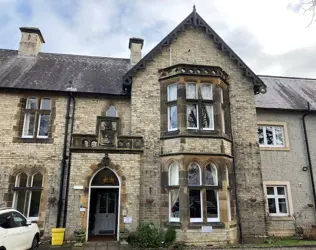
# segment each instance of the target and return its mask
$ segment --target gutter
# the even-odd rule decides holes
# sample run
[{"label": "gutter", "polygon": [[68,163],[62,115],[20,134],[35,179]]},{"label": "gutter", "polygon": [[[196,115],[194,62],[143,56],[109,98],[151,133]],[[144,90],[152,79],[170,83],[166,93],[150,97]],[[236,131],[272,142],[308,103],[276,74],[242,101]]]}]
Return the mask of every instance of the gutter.
[{"label": "gutter", "polygon": [[238,199],[237,192],[237,179],[236,170],[235,159],[234,142],[233,131],[232,126],[230,108],[230,104],[229,106],[229,117],[231,138],[231,142],[232,146],[231,149],[232,157],[232,161],[234,176],[234,183],[235,185],[234,192],[236,203],[236,210],[237,222],[239,230],[239,240],[238,238],[239,244],[243,244],[243,235],[240,218],[240,211]]},{"label": "gutter", "polygon": [[70,149],[72,145],[73,141],[73,137],[74,119],[75,115],[76,101],[72,94],[71,97],[73,101],[72,118],[70,134],[69,153],[68,166],[67,171],[66,186],[65,201],[65,205],[63,217],[63,228],[67,227],[66,226],[67,220],[67,215],[68,209],[67,211],[68,205],[68,196],[69,192],[70,176],[71,165],[72,153]]},{"label": "gutter", "polygon": [[71,96],[72,95],[68,94],[67,101],[66,109],[65,124],[65,131],[64,136],[63,151],[61,165],[60,181],[59,192],[58,204],[57,217],[56,228],[59,228],[60,226],[61,215],[63,202],[62,203],[63,194],[64,176],[66,163],[67,143],[68,134],[69,118]]},{"label": "gutter", "polygon": [[307,133],[306,124],[305,119],[307,115],[311,114],[310,104],[311,103],[307,102],[308,110],[306,111],[305,112],[302,117],[304,133],[305,140],[307,153],[309,167],[311,180],[312,187],[313,193],[314,203],[314,207],[316,210],[316,196],[315,185],[313,173],[312,161],[311,160],[309,144]]}]

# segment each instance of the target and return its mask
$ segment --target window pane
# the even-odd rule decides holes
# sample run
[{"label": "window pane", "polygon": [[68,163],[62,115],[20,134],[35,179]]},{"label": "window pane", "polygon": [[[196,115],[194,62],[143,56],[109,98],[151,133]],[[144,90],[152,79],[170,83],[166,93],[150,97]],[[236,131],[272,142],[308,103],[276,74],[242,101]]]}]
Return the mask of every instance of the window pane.
[{"label": "window pane", "polygon": [[210,186],[218,185],[217,176],[217,172],[216,168],[213,164],[209,164],[206,166],[205,175],[205,185],[212,185]]},{"label": "window pane", "polygon": [[274,144],[273,139],[273,127],[266,127],[266,131],[267,143],[268,145],[272,145]]},{"label": "window pane", "polygon": [[278,195],[285,195],[285,188],[283,187],[277,187],[277,191]]},{"label": "window pane", "polygon": [[112,192],[109,192],[108,195],[108,211],[106,212],[111,213],[116,213],[116,193]]},{"label": "window pane", "polygon": [[201,218],[201,199],[200,190],[191,190],[189,191],[190,201],[190,218]]},{"label": "window pane", "polygon": [[32,136],[34,135],[35,121],[35,114],[33,113],[26,113],[25,115],[24,122],[23,135],[26,136]]},{"label": "window pane", "polygon": [[41,136],[46,136],[46,137],[48,136],[49,126],[50,119],[50,115],[42,114],[40,115],[39,126],[39,130],[38,135]]},{"label": "window pane", "polygon": [[169,111],[168,130],[169,128],[169,130],[176,129],[177,129],[177,106],[175,105],[176,106],[172,106],[168,107]]},{"label": "window pane", "polygon": [[24,208],[26,196],[26,190],[22,190],[20,191],[16,191],[16,208],[19,212],[24,213]]},{"label": "window pane", "polygon": [[261,127],[258,127],[258,134],[259,140],[259,144],[262,145],[264,144],[264,138],[263,127],[259,126]]},{"label": "window pane", "polygon": [[224,133],[226,132],[225,127],[225,112],[223,108],[221,110],[222,127],[223,134]]},{"label": "window pane", "polygon": [[20,173],[22,174],[19,174],[17,178],[18,178],[18,180],[15,186],[18,187],[26,187],[27,185],[27,175],[24,173]]},{"label": "window pane", "polygon": [[200,180],[200,167],[195,163],[194,163],[190,165],[188,172],[188,184],[192,186],[197,186],[201,185]]},{"label": "window pane", "polygon": [[283,128],[281,127],[275,127],[276,144],[277,145],[284,145],[283,132]]},{"label": "window pane", "polygon": [[19,214],[15,212],[13,212],[12,215],[12,217],[16,227],[21,227],[26,225],[26,221],[24,217],[23,217]]},{"label": "window pane", "polygon": [[220,88],[220,97],[221,103],[224,103],[224,95],[223,90],[224,89]]},{"label": "window pane", "polygon": [[0,227],[6,229],[10,228],[12,227],[10,219],[7,218],[11,217],[10,213],[4,213],[0,215]]},{"label": "window pane", "polygon": [[41,101],[41,110],[51,110],[51,99],[49,98],[43,98]]},{"label": "window pane", "polygon": [[168,88],[168,101],[172,101],[177,99],[177,84],[171,84],[173,85],[169,85]]},{"label": "window pane", "polygon": [[202,99],[206,100],[210,100],[214,99],[212,97],[212,85],[208,83],[202,83],[201,86],[201,91]]},{"label": "window pane", "polygon": [[282,213],[287,213],[287,208],[286,199],[284,198],[280,198],[278,199],[279,207],[279,212]]},{"label": "window pane", "polygon": [[42,187],[42,182],[43,178],[42,174],[38,173],[37,173],[33,176],[33,180],[32,187]]},{"label": "window pane", "polygon": [[169,197],[170,207],[169,205],[170,213],[170,218],[179,218],[180,211],[179,200],[179,196],[180,190],[178,189],[174,189],[169,191]]},{"label": "window pane", "polygon": [[27,99],[26,105],[26,109],[37,109],[37,98],[33,97],[31,97]]},{"label": "window pane", "polygon": [[198,126],[198,122],[197,105],[195,104],[191,105],[187,105],[187,127],[190,128],[197,128]]},{"label": "window pane", "polygon": [[172,163],[170,166],[169,173],[169,185],[173,186],[174,185],[179,185],[179,172],[178,165],[176,163]]},{"label": "window pane", "polygon": [[41,191],[32,191],[31,196],[31,200],[29,213],[29,217],[39,217],[39,213],[41,197]]},{"label": "window pane", "polygon": [[275,199],[273,198],[269,198],[268,201],[269,213],[276,213],[276,208]]},{"label": "window pane", "polygon": [[217,203],[218,205],[217,196],[217,191],[213,190],[206,190],[206,194],[207,210],[207,218],[218,218],[218,212]]},{"label": "window pane", "polygon": [[214,129],[214,122],[213,111],[213,107],[212,105],[208,105],[202,104],[202,121],[203,129]]},{"label": "window pane", "polygon": [[274,195],[274,187],[267,187],[267,194],[270,195]]},{"label": "window pane", "polygon": [[110,106],[106,112],[106,116],[112,117],[116,117],[117,115],[117,114],[116,110],[114,106]]},{"label": "window pane", "polygon": [[197,99],[197,92],[196,83],[188,83],[186,87],[186,98],[189,99]]}]

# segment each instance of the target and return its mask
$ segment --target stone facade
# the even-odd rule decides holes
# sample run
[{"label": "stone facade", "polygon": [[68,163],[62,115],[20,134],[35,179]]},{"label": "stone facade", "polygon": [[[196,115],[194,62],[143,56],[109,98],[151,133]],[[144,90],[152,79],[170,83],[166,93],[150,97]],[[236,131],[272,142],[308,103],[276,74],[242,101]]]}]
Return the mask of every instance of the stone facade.
[{"label": "stone facade", "polygon": [[[269,235],[282,236],[289,236],[293,235],[295,231],[294,220],[293,216],[297,217],[297,226],[307,229],[314,225],[315,219],[315,212],[313,195],[309,167],[304,172],[303,168],[309,166],[308,162],[302,120],[303,112],[293,112],[267,111],[259,109],[257,111],[259,125],[269,121],[271,124],[284,123],[287,125],[287,135],[285,135],[288,140],[286,150],[278,149],[266,150],[262,149],[260,153],[261,157],[263,181],[268,181],[275,184],[289,182],[290,193],[288,192],[289,207],[290,211],[289,215],[284,217],[268,217],[268,231]],[[315,154],[316,146],[315,142],[316,136],[314,129],[316,122],[315,115],[306,116],[306,123],[308,139],[310,144],[310,148],[313,167],[316,163]],[[314,172],[314,178],[316,177]]]},{"label": "stone facade", "polygon": [[[243,76],[243,69],[224,51],[220,51],[207,33],[191,25],[177,34],[177,38],[162,48],[160,53],[154,55],[153,60],[133,75],[130,94],[125,89],[117,91],[117,86],[111,86],[112,78],[107,79],[101,84],[107,84],[116,91],[115,94],[101,95],[103,93],[76,93],[76,89],[71,87],[66,95],[64,89],[59,92],[27,92],[1,91],[0,102],[2,110],[0,123],[2,140],[0,164],[6,167],[1,176],[2,184],[0,198],[7,206],[12,206],[13,197],[17,191],[14,186],[16,179],[23,170],[31,176],[36,169],[44,176],[38,222],[41,226],[46,237],[50,237],[50,229],[56,226],[57,217],[61,216],[61,224],[66,226],[66,238],[70,239],[75,229],[82,228],[89,234],[91,205],[100,204],[105,196],[100,194],[99,198],[91,198],[92,188],[109,191],[115,189],[118,193],[115,216],[115,228],[114,239],[118,241],[120,233],[126,229],[133,233],[141,223],[152,222],[160,228],[173,227],[178,231],[177,239],[192,244],[215,244],[220,245],[237,242],[240,235],[245,243],[263,239],[267,233],[267,226],[260,154],[257,135],[257,117],[254,98],[254,82]],[[52,99],[51,118],[47,138],[22,138],[24,113],[29,111],[25,106],[26,96],[48,96]],[[196,129],[188,129],[187,118],[186,84],[191,81],[196,81],[198,88],[205,82],[212,85],[212,98],[208,99],[198,98],[200,111],[205,103],[212,107],[212,112],[214,127],[205,129],[202,125]],[[176,106],[178,126],[176,131],[168,131],[167,90],[168,84],[178,82]],[[178,197],[179,201],[177,221],[170,221],[171,195],[173,189],[179,190]],[[191,75],[180,72],[178,78],[164,76],[161,74],[180,63],[189,68]],[[137,43],[132,47],[133,65],[141,58],[142,39],[134,39]],[[199,168],[199,184],[195,186],[189,183],[191,167],[194,162]],[[176,185],[170,183],[170,166],[176,162],[178,178]],[[102,183],[91,187],[94,180],[104,170],[108,170],[111,176],[101,176]],[[199,222],[190,215],[195,206],[200,207]],[[64,185],[59,190],[62,165],[65,166]],[[65,126],[65,119],[69,120],[68,137],[64,146]],[[191,200],[191,192],[199,191],[199,200]],[[71,103],[70,116],[66,117],[67,102]],[[60,190],[63,194],[58,204],[52,201],[58,197]],[[215,196],[215,207],[208,197],[210,193]],[[207,183],[207,175],[212,172],[212,183]],[[216,209],[216,218],[212,216],[208,209]],[[113,115],[106,114],[110,107]],[[194,75],[193,68],[199,66]],[[37,110],[37,117],[43,111]],[[118,185],[110,184],[116,180]],[[80,71],[80,80],[84,79]],[[29,39],[24,34],[22,39]]]}]

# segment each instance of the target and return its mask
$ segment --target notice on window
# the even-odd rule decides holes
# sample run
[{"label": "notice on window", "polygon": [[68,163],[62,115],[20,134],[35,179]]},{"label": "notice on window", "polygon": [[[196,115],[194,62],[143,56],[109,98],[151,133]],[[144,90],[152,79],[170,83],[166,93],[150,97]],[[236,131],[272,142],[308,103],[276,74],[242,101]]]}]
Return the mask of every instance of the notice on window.
[{"label": "notice on window", "polygon": [[132,217],[124,217],[124,223],[127,224],[131,224],[132,222]]},{"label": "notice on window", "polygon": [[201,228],[201,232],[212,232],[212,226],[202,226]]}]

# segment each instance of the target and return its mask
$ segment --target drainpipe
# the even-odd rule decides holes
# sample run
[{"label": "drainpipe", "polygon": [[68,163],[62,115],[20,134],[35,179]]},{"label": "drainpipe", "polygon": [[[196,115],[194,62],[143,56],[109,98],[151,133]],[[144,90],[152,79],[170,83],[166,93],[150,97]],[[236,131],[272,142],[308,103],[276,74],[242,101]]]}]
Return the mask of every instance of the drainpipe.
[{"label": "drainpipe", "polygon": [[[242,244],[243,242],[243,235],[240,218],[240,212],[238,200],[237,191],[237,178],[236,171],[235,158],[234,141],[232,125],[231,118],[231,114],[229,111],[230,130],[231,129],[230,134],[231,132],[231,140],[232,146],[231,148],[233,160],[232,163],[233,167],[234,177],[235,186],[234,191],[236,203],[236,210],[237,222],[239,230],[239,243]],[[230,108],[229,106],[229,110],[230,112]]]},{"label": "drainpipe", "polygon": [[302,117],[303,123],[304,134],[306,146],[308,161],[310,173],[312,187],[314,200],[314,207],[316,210],[316,195],[314,179],[313,172],[312,163],[311,159],[310,152],[309,144],[307,135],[306,124],[305,120],[306,116],[310,114],[311,113],[310,104],[311,103],[307,102],[308,110],[306,111],[305,112]]},{"label": "drainpipe", "polygon": [[75,113],[76,103],[75,99],[72,94],[71,97],[73,101],[72,118],[72,120],[70,134],[69,154],[68,166],[67,169],[68,169],[67,173],[66,184],[65,203],[65,207],[63,217],[63,228],[67,227],[66,226],[67,220],[67,215],[68,209],[67,211],[68,203],[68,196],[69,192],[70,176],[71,165],[72,153],[70,147],[72,146],[73,142],[72,138],[73,134],[74,122]]},{"label": "drainpipe", "polygon": [[64,142],[63,147],[63,151],[61,165],[60,181],[59,192],[58,204],[57,217],[56,227],[58,228],[60,227],[61,213],[62,207],[63,201],[62,203],[63,194],[64,176],[66,163],[67,143],[68,134],[69,118],[70,106],[71,96],[72,95],[68,94],[67,101],[66,110],[65,123]]}]

